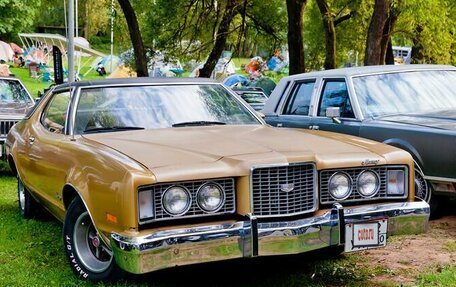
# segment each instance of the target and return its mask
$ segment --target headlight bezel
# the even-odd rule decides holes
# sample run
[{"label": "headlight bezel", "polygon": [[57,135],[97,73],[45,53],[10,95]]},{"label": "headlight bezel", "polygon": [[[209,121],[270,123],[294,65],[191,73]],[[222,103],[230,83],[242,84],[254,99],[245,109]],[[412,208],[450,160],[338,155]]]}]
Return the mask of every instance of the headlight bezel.
[{"label": "headlight bezel", "polygon": [[[143,185],[137,187],[136,199],[137,207],[136,215],[140,229],[153,224],[168,221],[172,224],[172,221],[181,220],[196,220],[197,218],[225,216],[236,214],[236,177],[221,177],[219,178],[200,179],[180,181],[159,182],[151,184]],[[180,185],[185,187],[191,194],[192,201],[190,209],[186,214],[179,216],[172,216],[165,211],[162,204],[162,196],[165,190],[174,185]],[[208,213],[201,209],[196,202],[196,194],[199,187],[209,182],[213,182],[223,187],[225,199],[224,203],[216,212]],[[140,204],[139,199],[139,193],[146,190],[151,190],[153,199],[154,217],[146,219],[141,219],[139,213],[139,208]]]},{"label": "headlight bezel", "polygon": [[[328,192],[333,199],[337,201],[342,201],[348,198],[352,195],[353,189],[353,181],[351,177],[347,172],[343,171],[336,171],[329,177],[328,182]],[[347,194],[343,197],[337,197],[332,193],[330,189],[331,181],[336,175],[344,175],[348,180],[348,189]]]},{"label": "headlight bezel", "polygon": [[[323,169],[318,171],[319,181],[318,201],[321,205],[326,206],[339,202],[342,203],[361,203],[381,201],[385,201],[404,200],[410,197],[410,166],[406,164],[392,164],[390,165],[382,165],[360,166],[341,168],[333,168]],[[329,194],[329,179],[335,172],[345,172],[352,176],[352,179],[355,185],[358,174],[365,170],[372,170],[378,174],[380,178],[380,188],[376,195],[370,198],[365,198],[354,188],[352,191],[352,196],[342,201],[336,200]],[[404,171],[405,177],[405,193],[400,195],[395,195],[387,194],[388,182],[387,174],[389,170],[400,170]]]},{"label": "headlight bezel", "polygon": [[[381,185],[381,181],[380,177],[377,172],[374,171],[370,169],[366,169],[361,172],[358,175],[356,179],[356,183],[357,193],[363,197],[363,198],[368,199],[375,197],[378,193],[380,189]],[[366,195],[361,192],[359,187],[360,177],[367,173],[371,173],[375,176],[377,180],[377,184],[375,189],[373,193],[369,195]]]},{"label": "headlight bezel", "polygon": [[[225,204],[226,196],[225,191],[221,185],[215,182],[208,181],[200,186],[197,190],[195,198],[196,203],[198,207],[206,213],[211,214],[218,212],[224,205]],[[218,188],[221,192],[222,197],[220,202],[216,209],[212,210],[208,210],[201,206],[201,204],[199,198],[200,193],[202,189],[206,186],[210,185],[212,184],[218,187]]]},{"label": "headlight bezel", "polygon": [[[190,209],[192,205],[193,199],[191,194],[189,190],[185,187],[181,185],[176,185],[171,186],[164,190],[162,194],[161,195],[161,204],[163,209],[166,213],[172,217],[179,217],[185,215]],[[166,207],[164,199],[167,192],[173,188],[179,188],[183,190],[184,190],[188,197],[186,208],[181,212],[175,214],[169,211]]]}]

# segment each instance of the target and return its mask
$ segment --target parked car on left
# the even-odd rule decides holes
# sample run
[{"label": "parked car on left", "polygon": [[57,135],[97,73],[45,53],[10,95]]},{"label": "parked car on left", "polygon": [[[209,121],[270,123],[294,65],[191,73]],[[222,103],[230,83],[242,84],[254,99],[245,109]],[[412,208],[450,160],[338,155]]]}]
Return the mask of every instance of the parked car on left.
[{"label": "parked car on left", "polygon": [[4,145],[8,132],[13,126],[15,124],[26,116],[27,112],[34,106],[34,101],[24,86],[19,79],[11,77],[0,77],[0,159],[4,157]]},{"label": "parked car on left", "polygon": [[430,205],[414,197],[414,164],[411,155],[395,147],[349,136],[324,132],[274,128],[267,125],[251,107],[237,95],[219,83],[201,79],[139,78],[65,84],[54,88],[42,98],[33,112],[11,129],[6,141],[8,161],[18,180],[19,211],[27,218],[34,217],[38,203],[46,207],[55,217],[64,222],[63,240],[68,261],[74,273],[81,278],[97,281],[111,278],[123,270],[133,273],[143,273],[176,266],[249,257],[296,254],[324,248],[342,249],[348,252],[386,246],[388,235],[425,232],[428,222]]}]

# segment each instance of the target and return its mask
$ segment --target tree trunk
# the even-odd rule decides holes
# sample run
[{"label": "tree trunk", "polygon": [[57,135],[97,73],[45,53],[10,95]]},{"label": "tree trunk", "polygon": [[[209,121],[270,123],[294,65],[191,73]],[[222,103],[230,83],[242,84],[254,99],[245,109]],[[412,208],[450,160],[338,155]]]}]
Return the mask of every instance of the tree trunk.
[{"label": "tree trunk", "polygon": [[382,57],[381,44],[383,36],[383,33],[388,16],[389,8],[389,0],[375,0],[374,10],[369,27],[368,32],[366,44],[365,56],[364,63],[366,65],[378,65],[382,64]]},{"label": "tree trunk", "polygon": [[[381,64],[391,64],[392,46],[391,49],[391,55],[389,55],[388,54],[388,50],[392,44],[391,41],[391,36],[398,18],[399,14],[391,5],[389,13],[389,16],[386,21],[384,26],[382,39],[381,44]],[[392,64],[394,64],[394,55],[392,60]],[[388,55],[389,57],[391,57],[387,59]]]},{"label": "tree trunk", "polygon": [[138,21],[136,15],[132,6],[129,0],[118,0],[118,4],[119,3],[126,19],[132,44],[134,50],[136,70],[138,77],[148,77],[147,61],[146,52],[140,31]]},{"label": "tree trunk", "polygon": [[214,46],[206,62],[200,72],[199,77],[210,78],[211,75],[216,65],[218,60],[222,54],[227,41],[230,25],[233,19],[239,12],[239,8],[240,0],[228,0],[221,22],[218,29],[216,37]]},{"label": "tree trunk", "polygon": [[388,65],[394,65],[395,63],[393,50],[392,45],[391,38],[388,43],[386,51],[385,64]]},{"label": "tree trunk", "polygon": [[89,40],[89,24],[90,26],[89,19],[90,19],[89,16],[89,0],[86,0],[85,3],[84,8],[85,20],[84,18],[83,34],[85,39]]},{"label": "tree trunk", "polygon": [[324,67],[326,70],[331,69],[335,69],[337,64],[336,63],[336,33],[334,21],[335,20],[331,13],[328,5],[325,0],[316,0],[322,17],[325,34],[325,58]]},{"label": "tree trunk", "polygon": [[289,57],[290,61],[289,66],[289,75],[304,73],[305,71],[304,45],[303,38],[303,20],[304,10],[308,0],[286,0],[288,20],[288,33],[287,37],[288,41]]}]

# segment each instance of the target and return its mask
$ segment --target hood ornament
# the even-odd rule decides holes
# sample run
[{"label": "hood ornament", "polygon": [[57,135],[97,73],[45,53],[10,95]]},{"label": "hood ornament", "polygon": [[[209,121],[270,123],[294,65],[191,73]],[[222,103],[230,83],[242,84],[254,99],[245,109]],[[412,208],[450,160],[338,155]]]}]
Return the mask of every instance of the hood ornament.
[{"label": "hood ornament", "polygon": [[280,190],[284,192],[288,193],[294,190],[295,186],[294,183],[287,183],[285,184],[281,184],[280,186]]},{"label": "hood ornament", "polygon": [[372,165],[377,165],[379,162],[379,160],[370,160],[368,159],[361,162],[362,167],[363,166]]}]

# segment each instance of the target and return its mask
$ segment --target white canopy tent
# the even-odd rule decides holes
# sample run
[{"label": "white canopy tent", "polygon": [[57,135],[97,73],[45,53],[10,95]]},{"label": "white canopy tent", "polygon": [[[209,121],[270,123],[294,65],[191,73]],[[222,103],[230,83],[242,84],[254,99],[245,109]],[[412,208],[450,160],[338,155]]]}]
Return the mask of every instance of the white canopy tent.
[{"label": "white canopy tent", "polygon": [[[67,38],[58,34],[50,34],[36,33],[32,34],[20,33],[19,36],[22,42],[23,46],[28,49],[33,48],[37,48],[46,51],[45,57],[48,64],[52,59],[52,46],[57,46],[61,51],[63,56],[67,58],[67,49],[68,45]],[[90,48],[88,41],[86,39],[82,38],[78,40],[75,37],[74,46],[75,53],[74,58],[77,68],[76,70],[79,75],[82,68],[86,66],[90,67],[88,71],[84,75],[88,74],[92,68],[90,64],[92,63],[93,59],[91,56],[100,57],[105,57],[106,55],[94,49]],[[88,58],[83,60],[83,57]]]},{"label": "white canopy tent", "polygon": [[0,41],[0,60],[9,61],[13,60],[14,52],[9,44],[5,43],[7,42]]}]

